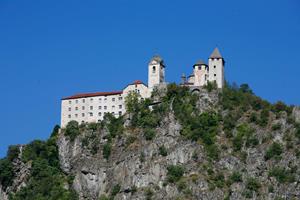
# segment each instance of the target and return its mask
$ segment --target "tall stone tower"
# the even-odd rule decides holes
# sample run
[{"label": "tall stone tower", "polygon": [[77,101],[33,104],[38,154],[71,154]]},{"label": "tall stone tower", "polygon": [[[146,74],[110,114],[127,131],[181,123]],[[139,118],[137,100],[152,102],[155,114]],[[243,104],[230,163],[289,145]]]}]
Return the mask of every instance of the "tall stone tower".
[{"label": "tall stone tower", "polygon": [[202,86],[206,84],[207,83],[208,73],[207,75],[208,68],[207,64],[202,60],[199,60],[195,65],[194,63],[193,69],[194,73],[193,71],[194,77],[194,86]]},{"label": "tall stone tower", "polygon": [[148,67],[148,86],[150,94],[150,96],[155,86],[159,85],[160,83],[164,83],[165,81],[165,67],[163,61],[163,59],[159,56],[154,56],[151,60]]},{"label": "tall stone tower", "polygon": [[218,49],[219,48],[215,48],[209,58],[209,80],[210,82],[214,82],[214,80],[217,84],[218,88],[223,88],[224,84],[225,84],[224,73],[224,69],[225,61],[221,55]]}]

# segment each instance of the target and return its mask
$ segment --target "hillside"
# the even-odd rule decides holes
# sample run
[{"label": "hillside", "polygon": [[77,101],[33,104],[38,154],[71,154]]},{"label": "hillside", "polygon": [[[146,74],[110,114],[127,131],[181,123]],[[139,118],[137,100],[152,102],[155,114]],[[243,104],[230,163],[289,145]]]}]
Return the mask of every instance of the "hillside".
[{"label": "hillside", "polygon": [[72,120],[65,129],[55,127],[48,141],[34,141],[27,145],[10,146],[6,158],[0,160],[0,199],[25,200],[89,199],[93,200],[124,199],[148,200],[165,199],[234,199],[300,199],[300,133],[300,107],[285,105],[282,101],[272,104],[254,95],[246,83],[240,86],[228,85],[220,92],[212,83],[199,90],[192,92],[187,88],[172,84],[154,91],[152,99],[140,100],[137,95],[130,95],[126,101],[128,113],[117,119],[108,114],[101,123],[79,124]]}]

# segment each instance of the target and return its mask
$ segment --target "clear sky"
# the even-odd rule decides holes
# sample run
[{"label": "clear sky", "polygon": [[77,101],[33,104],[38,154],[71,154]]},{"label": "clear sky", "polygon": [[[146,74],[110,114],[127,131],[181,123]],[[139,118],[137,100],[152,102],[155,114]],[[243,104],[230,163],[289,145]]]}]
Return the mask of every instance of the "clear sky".
[{"label": "clear sky", "polygon": [[0,157],[4,156],[8,145],[27,143],[34,139],[47,139],[54,125],[60,123],[60,98],[66,96],[81,92],[121,90],[127,83],[137,79],[147,82],[147,65],[153,54],[159,54],[165,59],[167,82],[179,82],[181,73],[189,74],[194,63],[199,59],[206,59],[217,45],[226,61],[226,79],[231,82],[248,83],[258,95],[272,102],[282,100],[289,104],[300,104],[300,0],[254,0],[250,1],[232,0],[216,0],[212,1],[190,0],[142,0],[97,0],[83,1],[76,0],[42,1],[0,0],[0,88],[1,92],[0,105]]}]

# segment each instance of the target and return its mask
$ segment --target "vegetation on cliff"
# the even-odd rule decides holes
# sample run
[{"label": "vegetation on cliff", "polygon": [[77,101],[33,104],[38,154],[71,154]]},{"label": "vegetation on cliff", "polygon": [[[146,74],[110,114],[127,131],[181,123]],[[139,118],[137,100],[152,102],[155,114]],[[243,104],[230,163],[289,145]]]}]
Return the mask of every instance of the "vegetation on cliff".
[{"label": "vegetation on cliff", "polygon": [[[138,188],[134,185],[124,189],[121,183],[112,183],[105,193],[99,195],[101,199],[114,199],[120,192],[135,194],[142,191],[146,199],[155,199],[156,194],[166,186],[175,187],[178,192],[177,199],[195,199],[192,189],[192,185],[199,187],[199,182],[207,184],[210,191],[221,191],[225,199],[229,199],[238,187],[243,198],[249,198],[273,194],[272,199],[279,198],[279,191],[290,183],[292,187],[299,183],[299,171],[296,164],[300,157],[299,145],[300,141],[300,125],[295,120],[292,114],[293,107],[280,102],[272,104],[255,95],[247,84],[237,85],[227,85],[222,91],[218,91],[213,84],[209,83],[201,97],[198,90],[192,91],[186,87],[169,84],[161,96],[156,90],[151,99],[141,99],[135,92],[127,97],[126,102],[128,113],[120,118],[116,118],[110,114],[106,114],[103,121],[99,123],[80,124],[72,120],[61,133],[72,143],[80,143],[82,149],[88,156],[97,158],[107,165],[112,163],[117,165],[124,160],[116,156],[121,149],[130,152],[133,158],[137,153],[140,162],[138,168],[142,169],[144,163],[157,159],[167,163],[167,159],[171,159],[175,150],[170,148],[165,140],[159,141],[161,129],[166,129],[168,121],[174,116],[174,121],[180,125],[180,130],[178,136],[172,136],[176,141],[196,147],[190,159],[185,163],[168,164],[160,167],[165,169],[165,178],[162,187],[154,184],[148,187]],[[12,186],[16,175],[14,162],[19,159],[24,163],[31,166],[26,185],[19,190],[11,193],[10,199],[77,199],[78,197],[72,189],[73,179],[73,174],[64,174],[61,169],[56,141],[58,136],[58,127],[55,127],[52,135],[48,141],[34,141],[23,148],[21,155],[18,147],[10,147],[6,158],[0,160],[0,182],[4,190]],[[149,157],[144,151],[134,152],[138,145],[152,146],[158,149],[150,150],[156,152]],[[217,103],[210,103],[205,96],[214,93],[217,97]],[[267,163],[260,168],[250,166],[255,166],[255,159]],[[227,169],[222,165],[225,163],[233,168]],[[207,105],[204,110],[203,104]]]}]

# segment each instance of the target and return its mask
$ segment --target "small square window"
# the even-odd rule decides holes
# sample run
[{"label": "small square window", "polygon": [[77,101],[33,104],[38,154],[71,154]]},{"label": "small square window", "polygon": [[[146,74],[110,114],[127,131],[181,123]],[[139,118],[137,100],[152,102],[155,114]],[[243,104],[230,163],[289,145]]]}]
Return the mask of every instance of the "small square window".
[{"label": "small square window", "polygon": [[92,111],[90,114],[90,117],[94,116],[93,115]]},{"label": "small square window", "polygon": [[115,109],[115,106],[112,106],[112,109]]},{"label": "small square window", "polygon": [[71,102],[73,101],[69,101],[69,104],[73,103]]},{"label": "small square window", "polygon": [[82,113],[82,117],[85,117],[85,113]]},{"label": "small square window", "polygon": [[76,112],[78,109],[78,107],[75,107]]},{"label": "small square window", "polygon": [[90,106],[90,110],[93,110],[93,106]]},{"label": "small square window", "polygon": [[123,115],[122,114],[122,111],[119,111],[119,116]]},{"label": "small square window", "polygon": [[115,98],[112,98],[113,103],[115,100]]},{"label": "small square window", "polygon": [[121,100],[124,98],[120,97],[117,99]]},{"label": "small square window", "polygon": [[85,99],[82,99],[82,102],[85,103]]},{"label": "small square window", "polygon": [[216,68],[216,66],[213,67]]},{"label": "small square window", "polygon": [[119,105],[119,109],[122,109],[122,105]]},{"label": "small square window", "polygon": [[214,77],[216,77],[216,74],[214,74]]},{"label": "small square window", "polygon": [[78,101],[78,100],[75,101],[77,105]]},{"label": "small square window", "polygon": [[71,108],[68,108],[68,111],[71,111]]},{"label": "small square window", "polygon": [[71,118],[71,115],[68,115],[68,118]]},{"label": "small square window", "polygon": [[103,114],[100,112],[99,111],[98,116],[101,116]]},{"label": "small square window", "polygon": [[101,110],[102,108],[102,106],[99,106],[98,109]]},{"label": "small square window", "polygon": [[90,100],[92,103],[93,99],[93,98],[91,98]]},{"label": "small square window", "polygon": [[75,114],[76,119],[78,116],[78,114]]},{"label": "small square window", "polygon": [[107,108],[107,106],[104,106],[104,110],[108,109]]},{"label": "small square window", "polygon": [[85,110],[85,106],[82,106],[82,110]]}]

